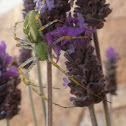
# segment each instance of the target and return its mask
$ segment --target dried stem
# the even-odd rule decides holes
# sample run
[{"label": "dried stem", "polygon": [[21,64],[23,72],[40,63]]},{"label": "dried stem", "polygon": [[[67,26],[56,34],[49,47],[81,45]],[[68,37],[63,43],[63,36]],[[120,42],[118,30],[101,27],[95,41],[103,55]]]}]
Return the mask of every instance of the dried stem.
[{"label": "dried stem", "polygon": [[[97,35],[97,31],[95,31],[93,35],[95,47],[96,51],[97,57],[101,65],[102,65],[101,58],[100,50],[99,45],[98,36]],[[107,126],[111,126],[111,124],[109,112],[107,101],[107,97],[105,97],[104,101],[103,99],[103,104],[105,113],[106,121]]]},{"label": "dried stem", "polygon": [[28,86],[29,92],[29,97],[30,101],[31,105],[30,103],[32,112],[34,122],[34,126],[37,126],[37,122],[35,112],[33,101],[32,94],[30,86]]},{"label": "dried stem", "polygon": [[[42,81],[41,76],[42,78],[41,73],[41,69],[40,64],[41,63],[37,62],[37,68],[38,76],[38,80],[40,92],[40,95],[41,93],[44,97],[44,94],[42,86]],[[41,102],[42,106],[43,114],[45,121],[45,125],[46,123],[46,108],[45,101],[41,96]]]},{"label": "dried stem", "polygon": [[[50,101],[52,101],[52,64],[51,63],[47,61],[47,96],[49,100]],[[52,103],[50,102],[47,102],[47,113],[46,126],[52,126]],[[49,53],[50,56],[52,53],[52,52],[50,49],[48,53]]]},{"label": "dried stem", "polygon": [[94,107],[95,106],[92,105],[88,106],[88,107],[91,119],[92,125],[93,126],[98,126],[96,117]]}]

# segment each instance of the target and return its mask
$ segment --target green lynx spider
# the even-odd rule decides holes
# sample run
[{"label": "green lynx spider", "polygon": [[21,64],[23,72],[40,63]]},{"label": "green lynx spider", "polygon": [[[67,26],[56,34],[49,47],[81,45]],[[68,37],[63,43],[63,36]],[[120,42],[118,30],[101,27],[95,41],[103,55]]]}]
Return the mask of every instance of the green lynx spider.
[{"label": "green lynx spider", "polygon": [[[80,84],[80,83],[70,76],[54,62],[48,52],[49,48],[50,49],[56,44],[62,40],[67,39],[85,38],[88,38],[88,36],[78,36],[76,37],[64,36],[55,41],[54,42],[51,46],[48,46],[42,33],[42,29],[43,30],[54,23],[60,21],[57,19],[49,23],[42,27],[39,19],[40,11],[43,6],[43,5],[46,1],[47,0],[43,0],[42,4],[37,14],[35,10],[30,11],[26,17],[24,21],[24,25],[23,30],[26,37],[29,41],[25,41],[21,39],[16,36],[16,28],[18,23],[20,23],[21,22],[16,22],[14,28],[14,39],[21,43],[16,46],[23,48],[28,49],[33,51],[35,56],[32,57],[19,66],[19,73],[23,75],[23,81],[26,85],[30,85],[33,91],[34,91],[41,96],[41,97],[50,102],[45,96],[43,96],[32,86],[37,86],[34,83],[30,82],[28,75],[28,74],[35,64],[40,61],[48,61],[56,67],[62,72],[70,79],[78,85],[85,89],[92,94],[100,98],[99,96],[95,94],[85,87]],[[32,62],[32,63],[26,71],[25,74],[22,70],[22,68],[28,64],[28,63],[29,63]],[[68,108],[63,106],[62,106],[55,103],[51,102],[52,103],[58,106],[65,108]]]}]

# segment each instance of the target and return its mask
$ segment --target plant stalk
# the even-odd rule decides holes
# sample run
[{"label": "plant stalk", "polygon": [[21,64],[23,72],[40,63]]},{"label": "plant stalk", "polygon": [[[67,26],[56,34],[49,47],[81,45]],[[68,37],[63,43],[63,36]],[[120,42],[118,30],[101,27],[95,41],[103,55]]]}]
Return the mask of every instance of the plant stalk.
[{"label": "plant stalk", "polygon": [[[37,126],[37,122],[35,112],[33,101],[32,94],[30,86],[28,86],[29,93],[29,97],[31,105],[32,114],[34,122],[34,126]],[[28,76],[29,78],[29,75]]]},{"label": "plant stalk", "polygon": [[[52,101],[52,64],[51,63],[47,61],[47,96],[50,102],[47,102],[47,113],[46,126],[52,126],[52,103],[51,104]],[[48,52],[51,57],[52,53],[51,49],[50,48],[49,51],[50,52]]]},{"label": "plant stalk", "polygon": [[104,101],[108,99],[106,97],[103,101],[103,105],[105,113],[106,120],[106,124],[107,126],[111,126],[111,123],[109,111],[107,101]]},{"label": "plant stalk", "polygon": [[[102,67],[101,56],[99,44],[97,32],[96,30],[93,34],[94,43],[96,51],[97,59],[98,57],[99,62],[101,65]],[[103,101],[103,105],[105,113],[106,120],[106,124],[107,126],[111,126],[111,124],[109,112],[107,101],[107,97],[105,95],[105,99]],[[102,69],[102,71],[103,71],[103,70]]]},{"label": "plant stalk", "polygon": [[8,119],[6,119],[6,126],[10,126],[10,120]]},{"label": "plant stalk", "polygon": [[93,126],[98,126],[96,116],[95,114],[94,105],[92,105],[88,106],[88,107],[91,119],[92,125]]},{"label": "plant stalk", "polygon": [[111,122],[111,126],[113,122],[112,119],[112,96],[109,92],[109,102],[110,100],[111,104],[109,104],[109,113]]},{"label": "plant stalk", "polygon": [[[37,68],[38,76],[38,80],[40,92],[40,95],[41,93],[44,97],[44,94],[42,86],[42,81],[41,76],[42,78],[41,73],[41,69],[40,64],[41,63],[37,62]],[[41,96],[41,102],[42,106],[43,114],[45,121],[45,125],[46,123],[46,108],[45,101]]]}]

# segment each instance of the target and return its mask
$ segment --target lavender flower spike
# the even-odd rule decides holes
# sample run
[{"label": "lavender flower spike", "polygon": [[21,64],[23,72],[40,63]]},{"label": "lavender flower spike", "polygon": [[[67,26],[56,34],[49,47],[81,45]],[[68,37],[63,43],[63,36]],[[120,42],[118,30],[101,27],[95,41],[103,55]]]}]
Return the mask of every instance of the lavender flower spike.
[{"label": "lavender flower spike", "polygon": [[8,67],[9,65],[12,61],[12,57],[8,55],[10,54],[6,53],[6,45],[4,41],[1,41],[0,44],[0,82],[3,82],[1,81],[6,80],[10,78],[11,77],[18,76],[19,74],[17,67],[13,66],[12,65],[9,69]]},{"label": "lavender flower spike", "polygon": [[6,52],[6,45],[4,41],[1,41],[0,44],[0,120],[3,119],[10,119],[17,114],[19,110],[19,106],[18,105],[20,104],[21,98],[21,91],[15,87],[17,87],[17,86],[20,82],[20,80],[17,65],[18,67],[16,60],[15,62],[13,61],[12,63],[12,57],[7,53]]},{"label": "lavender flower spike", "polygon": [[105,75],[106,79],[106,84],[107,82],[106,87],[110,94],[115,95],[116,95],[117,85],[116,75],[117,71],[116,73],[117,69],[117,65],[118,57],[118,52],[117,52],[111,47],[109,47],[106,52],[106,56],[107,60],[105,62],[106,76]]},{"label": "lavender flower spike", "polygon": [[116,62],[118,59],[118,52],[117,52],[111,47],[109,47],[106,52],[106,56],[108,60],[111,59],[115,60]]}]

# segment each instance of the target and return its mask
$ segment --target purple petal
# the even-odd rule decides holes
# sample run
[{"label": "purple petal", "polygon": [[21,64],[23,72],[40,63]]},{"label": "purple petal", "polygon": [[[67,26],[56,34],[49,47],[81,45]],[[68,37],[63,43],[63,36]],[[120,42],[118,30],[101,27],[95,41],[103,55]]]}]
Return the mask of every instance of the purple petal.
[{"label": "purple petal", "polygon": [[12,57],[7,54],[4,58],[3,65],[5,67],[6,67],[11,63],[12,59]]},{"label": "purple petal", "polygon": [[4,57],[7,53],[6,52],[6,45],[4,41],[1,41],[0,44],[0,58],[4,59]]},{"label": "purple petal", "polygon": [[[41,10],[41,13],[45,8],[49,8],[48,9],[50,12],[54,7],[55,9],[54,0],[46,0],[46,1],[43,6]],[[39,0],[38,3],[37,9],[38,11],[41,6],[43,0]],[[34,2],[37,2],[37,0],[34,0]]]},{"label": "purple petal", "polygon": [[13,67],[9,68],[7,72],[3,73],[1,77],[4,78],[13,77],[19,75],[19,72],[17,67],[15,66],[11,66]]},{"label": "purple petal", "polygon": [[[55,30],[46,34],[45,36],[47,41],[48,41],[48,45],[52,44],[53,42],[63,36],[68,36],[75,37],[82,33],[82,31],[83,33],[85,29],[83,28],[77,28],[64,26],[63,27],[59,27]],[[62,46],[71,40],[67,39],[64,39],[66,40],[63,40],[55,45],[54,46],[53,48],[57,56],[59,57],[61,49],[61,45]],[[73,49],[72,52],[74,51]]]},{"label": "purple petal", "polygon": [[63,85],[65,88],[65,90],[68,86],[67,83],[63,83]]},{"label": "purple petal", "polygon": [[54,46],[53,49],[57,56],[61,55],[60,54],[61,48],[62,47],[58,44]]},{"label": "purple petal", "polygon": [[[62,26],[64,27],[58,27],[57,30],[55,30],[46,34],[46,36],[45,36],[47,40],[49,45],[59,38],[63,36],[69,36],[74,37],[80,34],[84,31],[84,28],[80,28],[66,27]],[[61,44],[62,45],[66,44],[69,40],[70,41],[71,40],[66,39],[62,41]]]},{"label": "purple petal", "polygon": [[63,84],[63,85],[66,89],[68,86],[69,81],[65,78],[63,78],[64,83]]},{"label": "purple petal", "polygon": [[106,56],[108,59],[115,58],[113,59],[118,60],[118,52],[117,52],[113,49],[115,48],[109,47],[106,52]]},{"label": "purple petal", "polygon": [[59,34],[62,34],[62,36],[76,36],[80,34],[84,31],[84,28],[80,28],[68,27],[58,27],[58,30]]},{"label": "purple petal", "polygon": [[86,23],[84,23],[84,19],[82,14],[81,13],[77,13],[77,19],[80,21],[76,24],[81,28],[87,28],[88,24]]},{"label": "purple petal", "polygon": [[0,46],[4,49],[2,50],[6,50],[6,46],[5,41],[1,41]]},{"label": "purple petal", "polygon": [[75,48],[74,48],[73,44],[69,44],[68,47],[67,51],[70,55],[71,54],[74,52],[75,52]]},{"label": "purple petal", "polygon": [[55,9],[54,0],[47,0],[46,3],[48,10],[51,11],[54,7]]},{"label": "purple petal", "polygon": [[[48,42],[48,45],[51,45],[52,44],[54,40],[53,34],[54,33],[50,32],[46,34],[45,37]],[[53,32],[54,32],[54,31],[53,30]]]},{"label": "purple petal", "polygon": [[70,82],[66,79],[68,78],[63,78],[63,80],[65,83],[69,83]]}]

